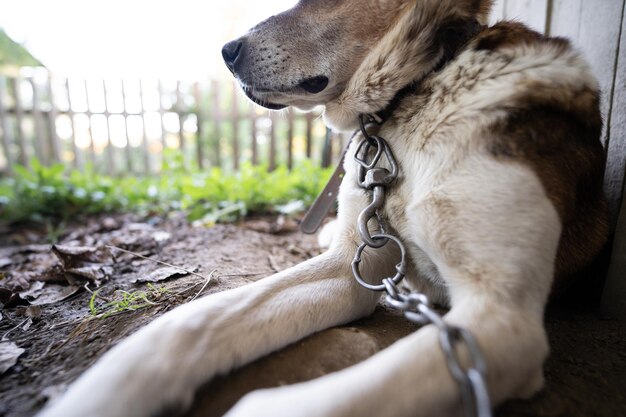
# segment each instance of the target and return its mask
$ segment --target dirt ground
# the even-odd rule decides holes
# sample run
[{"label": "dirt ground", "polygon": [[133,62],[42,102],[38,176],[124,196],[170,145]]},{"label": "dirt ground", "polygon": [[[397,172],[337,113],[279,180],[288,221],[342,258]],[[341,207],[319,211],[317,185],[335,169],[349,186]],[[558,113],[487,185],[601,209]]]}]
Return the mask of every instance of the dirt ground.
[{"label": "dirt ground", "polygon": [[[290,266],[319,253],[315,238],[298,233],[292,220],[265,218],[245,221],[237,225],[219,225],[210,228],[190,226],[182,217],[141,219],[129,216],[92,217],[63,231],[56,247],[44,243],[50,236],[33,229],[0,230],[0,375],[0,416],[31,416],[114,344],[157,316],[196,297],[240,286]],[[539,416],[543,417],[626,416],[626,323],[604,318],[587,305],[561,302],[550,309],[546,319],[552,350],[546,365],[547,388],[529,401],[511,401],[500,407],[495,414],[502,417]],[[194,405],[185,417],[220,416],[244,394],[256,388],[276,386],[314,378],[354,364],[372,355],[417,328],[382,303],[371,317],[317,334],[209,383],[198,391]],[[198,274],[175,274],[181,271],[114,249],[107,249],[103,245],[111,245],[187,269]],[[131,311],[121,311],[133,306],[142,308]],[[406,387],[410,391],[420,387]]]}]

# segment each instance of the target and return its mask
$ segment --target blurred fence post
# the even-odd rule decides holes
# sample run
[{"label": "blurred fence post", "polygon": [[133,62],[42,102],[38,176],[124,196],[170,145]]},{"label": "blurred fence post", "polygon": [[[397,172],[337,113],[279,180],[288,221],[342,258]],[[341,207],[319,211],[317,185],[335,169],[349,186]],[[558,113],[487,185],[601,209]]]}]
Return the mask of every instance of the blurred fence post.
[{"label": "blurred fence post", "polygon": [[[178,139],[178,148],[184,155],[185,167],[191,162],[203,170],[207,165],[239,169],[242,162],[248,159],[253,164],[265,163],[271,171],[282,163],[292,168],[298,159],[314,158],[326,167],[335,158],[330,133],[321,134],[319,113],[300,114],[289,109],[284,112],[285,120],[278,114],[248,103],[249,110],[243,111],[237,86],[231,82],[211,82],[208,89],[202,89],[199,82],[191,84],[176,82],[175,87],[159,80],[150,91],[142,80],[138,80],[138,88],[132,88],[123,80],[59,80],[60,90],[53,89],[53,78],[49,75],[42,80],[38,78],[0,77],[0,112],[1,142],[8,173],[16,161],[27,166],[30,156],[37,156],[43,165],[60,162],[72,168],[83,169],[85,156],[97,172],[109,174],[130,174],[151,175],[161,170],[153,164],[155,148],[150,146],[151,132],[160,131],[161,153],[177,145],[170,140],[173,133]],[[131,147],[133,133],[128,121],[136,116],[141,119],[141,146]],[[196,117],[195,147],[186,128],[188,118]],[[229,103],[229,112],[225,116],[222,109]],[[212,130],[204,129],[207,122],[212,123]],[[244,121],[251,125],[242,131]],[[158,120],[152,117],[156,109]],[[210,103],[205,112],[204,103]],[[121,88],[113,87],[118,81]],[[171,123],[177,119],[178,127]],[[319,149],[321,155],[313,155]],[[152,103],[145,102],[149,96]],[[124,126],[118,124],[119,118]]]},{"label": "blurred fence post", "polygon": [[11,150],[13,139],[13,134],[11,126],[9,125],[5,103],[6,89],[6,77],[0,77],[0,126],[2,130],[2,142],[5,159],[7,163],[7,172],[12,173],[14,161]]}]

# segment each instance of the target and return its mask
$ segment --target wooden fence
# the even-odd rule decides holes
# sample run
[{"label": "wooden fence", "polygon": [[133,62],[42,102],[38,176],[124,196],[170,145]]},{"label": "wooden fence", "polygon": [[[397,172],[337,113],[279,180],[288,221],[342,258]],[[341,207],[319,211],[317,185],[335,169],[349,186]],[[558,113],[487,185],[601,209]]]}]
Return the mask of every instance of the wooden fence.
[{"label": "wooden fence", "polygon": [[[0,170],[9,170],[14,163],[26,163],[31,156],[38,156],[43,162],[62,161],[81,167],[89,161],[97,168],[110,173],[132,172],[145,173],[158,171],[170,149],[183,149],[183,163],[200,167],[219,166],[235,169],[244,161],[267,163],[271,169],[278,163],[292,165],[297,158],[314,157],[325,165],[338,153],[339,143],[332,149],[334,143],[316,115],[301,115],[290,112],[270,114],[253,107],[240,98],[231,84],[194,84],[147,82],[81,82],[34,76],[26,79],[0,78],[0,127],[3,151],[0,155]],[[622,204],[626,167],[626,32],[624,15],[626,0],[495,0],[492,22],[503,19],[517,19],[548,35],[568,37],[585,55],[599,79],[602,92],[602,112],[605,123],[602,138],[608,157],[605,179],[605,190],[610,206],[612,226],[616,237],[605,294],[605,308],[626,319],[626,206]]]},{"label": "wooden fence", "polygon": [[[43,71],[24,78],[0,78],[0,172],[9,170],[14,163],[26,164],[33,155],[45,163],[60,161],[81,168],[89,163],[104,173],[156,173],[174,149],[182,150],[185,165],[203,168],[214,166],[235,169],[243,162],[266,163],[271,168],[279,164],[293,165],[295,159],[312,158],[325,165],[337,156],[341,140],[331,140],[317,113],[305,115],[288,111],[270,114],[250,104],[231,82],[188,83],[156,81],[84,80],[54,79]],[[605,123],[603,142],[609,154],[605,186],[611,209],[612,221],[615,225],[621,202],[626,162],[626,33],[623,29],[625,0],[496,0],[491,22],[503,19],[518,19],[546,34],[568,37],[583,51],[599,78],[602,90],[602,110]]]},{"label": "wooden fence", "polygon": [[255,164],[265,163],[271,170],[280,163],[291,167],[298,159],[309,158],[325,166],[335,159],[345,139],[340,135],[335,138],[324,126],[319,112],[303,114],[290,110],[282,112],[269,112],[252,105],[232,82],[189,83],[142,80],[78,80],[53,78],[43,70],[37,70],[32,76],[16,78],[0,77],[0,132],[2,139],[0,155],[0,171],[10,172],[14,164],[27,164],[33,156],[45,164],[60,162],[82,169],[89,163],[98,171],[110,174],[134,173],[147,174],[160,172],[163,163],[182,155],[182,164],[202,169],[217,166],[227,169],[236,169],[245,161]]}]

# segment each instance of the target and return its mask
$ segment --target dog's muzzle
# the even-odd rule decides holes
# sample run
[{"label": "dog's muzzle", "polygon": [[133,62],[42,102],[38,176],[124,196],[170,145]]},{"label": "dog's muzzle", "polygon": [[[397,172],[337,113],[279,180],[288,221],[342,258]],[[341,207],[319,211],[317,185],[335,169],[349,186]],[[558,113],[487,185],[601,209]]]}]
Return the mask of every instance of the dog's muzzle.
[{"label": "dog's muzzle", "polygon": [[[300,80],[292,84],[282,84],[278,87],[268,85],[267,81],[268,75],[262,72],[264,67],[256,68],[256,61],[254,57],[259,54],[251,49],[252,47],[245,36],[225,44],[222,49],[222,56],[227,67],[230,71],[239,81],[244,92],[250,100],[259,105],[274,110],[284,109],[287,106],[268,101],[266,97],[274,97],[278,95],[292,96],[315,95],[325,91],[329,85],[329,78],[324,75],[305,76]],[[283,74],[278,74],[274,68],[271,77],[279,80]],[[260,79],[261,85],[256,83],[256,78]],[[274,63],[274,67],[278,64]]]},{"label": "dog's muzzle", "polygon": [[[241,61],[245,58],[244,45],[244,40],[238,39],[224,45],[222,49],[222,56],[227,67],[234,76],[237,77],[237,73],[236,68],[238,64],[241,65]],[[254,86],[248,86],[242,83],[242,88],[247,97],[256,104],[271,110],[279,110],[283,109],[287,106],[266,101],[254,95]],[[313,86],[312,88],[317,88]]]}]

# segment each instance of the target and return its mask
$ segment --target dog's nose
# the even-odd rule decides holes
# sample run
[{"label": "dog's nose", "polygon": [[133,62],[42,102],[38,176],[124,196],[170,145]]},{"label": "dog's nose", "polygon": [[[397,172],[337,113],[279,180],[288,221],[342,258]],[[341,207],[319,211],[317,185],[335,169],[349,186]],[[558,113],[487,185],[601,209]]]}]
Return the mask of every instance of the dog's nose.
[{"label": "dog's nose", "polygon": [[225,62],[228,68],[232,71],[234,71],[234,65],[236,60],[239,56],[242,50],[243,42],[239,40],[235,40],[228,43],[222,48],[222,55]]}]

